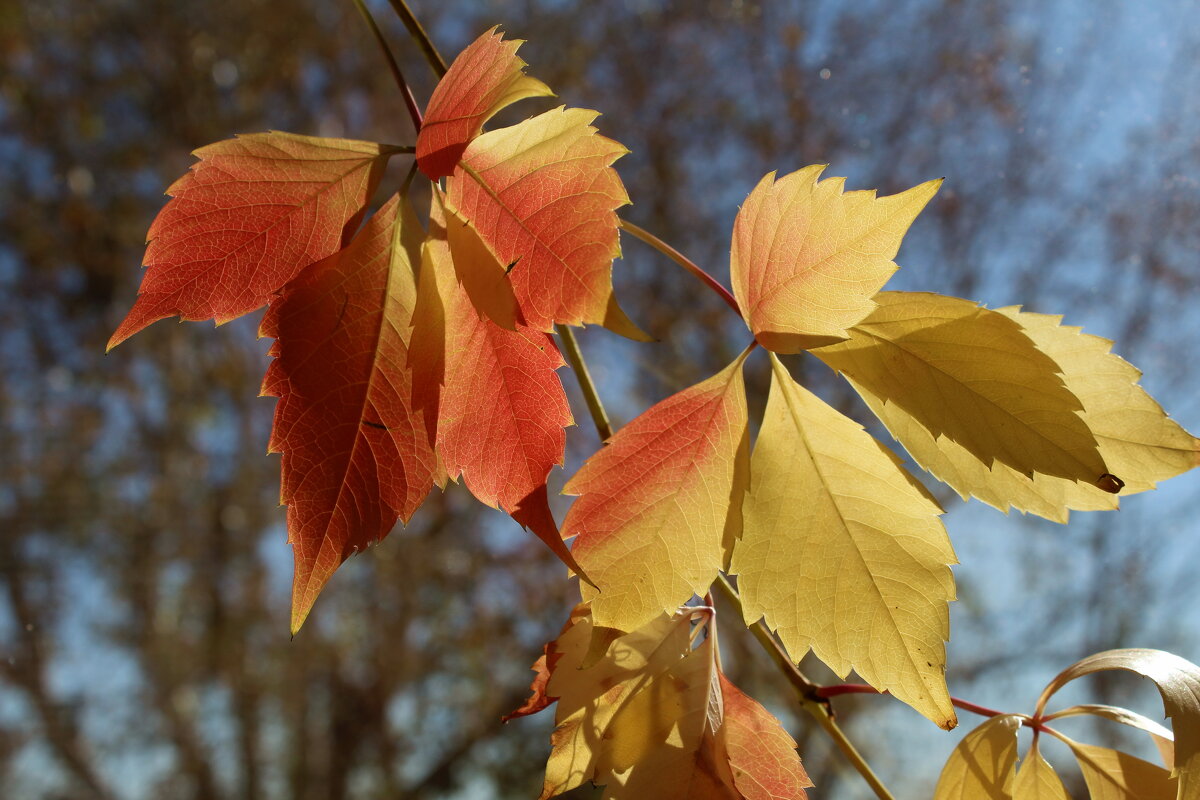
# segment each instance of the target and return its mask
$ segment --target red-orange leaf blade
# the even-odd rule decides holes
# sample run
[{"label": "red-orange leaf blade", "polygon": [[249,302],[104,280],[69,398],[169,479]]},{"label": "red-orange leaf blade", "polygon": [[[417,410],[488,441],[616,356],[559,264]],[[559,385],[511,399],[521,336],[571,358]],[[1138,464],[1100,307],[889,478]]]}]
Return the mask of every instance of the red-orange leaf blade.
[{"label": "red-orange leaf blade", "polygon": [[544,486],[551,467],[564,463],[565,427],[574,423],[556,370],[565,364],[551,336],[518,323],[512,332],[479,317],[465,289],[457,280],[439,211],[434,207],[434,235],[425,243],[422,279],[436,280],[444,324],[444,373],[437,433],[437,451],[450,478],[462,476],[468,488],[480,501],[511,513],[524,508],[530,516],[520,522],[540,528],[552,523],[535,492]]},{"label": "red-orange leaf blade", "polygon": [[520,99],[553,94],[545,84],[524,74],[525,62],[515,54],[523,40],[502,41],[502,35],[493,28],[463,50],[451,65],[431,96],[417,141],[416,154],[418,166],[433,181],[451,173],[469,142],[478,136],[483,125],[499,110]]},{"label": "red-orange leaf blade", "polygon": [[389,153],[376,143],[274,132],[242,136],[209,145],[194,152],[201,161],[167,190],[173,199],[164,207],[150,228],[144,263],[148,266],[134,306],[107,344],[110,349],[157,320],[177,315],[186,320],[216,319],[219,324],[259,308],[303,268],[338,251],[348,230],[354,230],[378,182]]},{"label": "red-orange leaf blade", "polygon": [[295,556],[292,629],[297,631],[325,583],[348,556],[385,536],[399,518],[407,521],[432,487],[435,462],[423,414],[414,409],[412,375],[407,365],[411,322],[416,296],[414,268],[422,233],[414,215],[394,197],[372,218],[350,246],[318,264],[284,289],[263,320],[261,334],[277,339],[271,351],[275,358],[264,380],[263,393],[279,397],[270,450],[283,453],[281,500],[288,505],[288,529]]},{"label": "red-orange leaf blade", "polygon": [[747,425],[746,399],[740,370],[746,353],[720,373],[657,404],[622,428],[569,482],[563,492],[580,495],[563,524],[564,536],[577,536],[572,552],[600,590],[599,594],[585,587],[597,625],[631,631],[684,602],[694,593],[704,593],[723,564],[723,537],[737,470],[737,459]]},{"label": "red-orange leaf blade", "polygon": [[804,789],[813,785],[802,765],[795,742],[776,718],[760,704],[733,685],[723,673],[719,673],[724,708],[725,742],[729,763],[737,791],[747,800],[788,800],[807,797]]},{"label": "red-orange leaf blade", "polygon": [[504,265],[513,265],[509,277],[527,324],[548,332],[554,324],[604,323],[626,335],[637,335],[613,304],[611,264],[620,251],[616,209],[630,201],[612,163],[627,152],[623,145],[599,135],[591,124],[598,112],[560,107],[514,126],[484,134],[470,144],[446,189],[451,204],[469,221]]}]

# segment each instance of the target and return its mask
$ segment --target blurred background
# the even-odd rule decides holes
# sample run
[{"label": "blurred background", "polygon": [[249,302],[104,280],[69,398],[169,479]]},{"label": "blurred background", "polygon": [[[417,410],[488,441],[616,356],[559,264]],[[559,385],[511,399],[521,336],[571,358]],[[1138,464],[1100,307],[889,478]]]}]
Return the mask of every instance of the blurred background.
[{"label": "blurred background", "polygon": [[[379,51],[351,3],[310,0],[0,0],[0,796],[19,800],[517,798],[537,796],[552,715],[498,724],[522,698],[542,642],[555,635],[578,593],[541,544],[455,487],[433,495],[411,524],[341,569],[294,641],[287,634],[291,555],[278,502],[278,458],[264,456],[274,401],[257,397],[269,342],[256,340],[257,314],[221,328],[160,322],[105,357],[103,345],[137,292],[145,231],[199,145],[267,128],[411,144],[415,137]],[[635,203],[623,212],[727,281],[730,228],[739,203],[764,173],[824,161],[852,187],[894,192],[941,175],[946,184],[907,236],[891,288],[955,293],[996,307],[1019,303],[1117,341],[1116,350],[1147,372],[1143,383],[1186,428],[1200,430],[1200,381],[1192,356],[1200,297],[1200,8],[1186,0],[1126,5],[1112,0],[802,2],[618,0],[413,0],[413,7],[448,58],[493,24],[528,42],[520,53],[565,103],[601,110],[600,131],[632,149],[617,165]],[[952,694],[1006,710],[1029,712],[1042,685],[1078,657],[1114,646],[1160,647],[1200,661],[1200,617],[1196,614],[1197,478],[1188,475],[1123,502],[1120,513],[1075,515],[1067,527],[998,512],[938,490],[960,560],[948,674]],[[642,244],[628,239],[613,272],[624,307],[659,343],[638,346],[595,328],[580,338],[617,423],[723,366],[744,345],[745,329],[712,293]],[[898,797],[929,797],[945,757],[976,716],[948,735],[888,697],[839,698],[839,718]],[[787,686],[731,616],[721,638],[733,680],[780,715],[799,743],[818,798],[866,798],[865,786],[794,705]],[[385,1],[370,3],[423,104],[433,77]],[[1078,696],[1162,715],[1155,691],[1132,678],[1115,677],[1085,684]],[[868,416],[818,362],[793,360],[795,374],[864,423]],[[1152,749],[1114,729],[1062,723],[1064,731],[1151,757]],[[567,471],[599,445],[578,401]],[[766,360],[751,360],[752,409],[762,408]],[[1052,748],[1048,755],[1080,797],[1082,783],[1070,760]],[[516,120],[552,105],[526,101],[504,117]]]}]

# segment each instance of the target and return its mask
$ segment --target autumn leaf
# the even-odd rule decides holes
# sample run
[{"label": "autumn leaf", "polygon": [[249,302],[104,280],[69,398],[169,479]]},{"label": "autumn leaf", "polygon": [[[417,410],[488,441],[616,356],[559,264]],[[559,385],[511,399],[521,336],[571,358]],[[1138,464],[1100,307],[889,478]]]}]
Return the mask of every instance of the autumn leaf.
[{"label": "autumn leaf", "polygon": [[1021,762],[1013,786],[1013,800],[1070,800],[1068,793],[1052,767],[1043,757],[1035,745]]},{"label": "autumn leaf", "polygon": [[1086,714],[1103,718],[1141,730],[1149,734],[1160,754],[1165,766],[1169,769],[1174,768],[1174,737],[1172,732],[1160,724],[1142,715],[1125,708],[1101,704],[1078,704],[1042,717],[1047,722],[1061,718]]},{"label": "autumn leaf", "polygon": [[371,219],[349,247],[320,262],[289,284],[271,304],[259,334],[276,338],[270,354],[275,356],[263,382],[263,394],[278,396],[270,451],[283,453],[281,501],[287,504],[289,537],[295,556],[292,620],[293,633],[299,629],[323,586],[346,557],[384,537],[399,519],[408,521],[432,486],[435,463],[423,413],[414,408],[412,376],[408,368],[410,325],[416,298],[415,269],[424,232],[408,204],[394,195]]},{"label": "autumn leaf", "polygon": [[[1059,365],[1065,385],[1085,407],[1079,414],[1096,439],[1107,468],[1124,480],[1123,495],[1153,489],[1156,483],[1192,468],[1197,462],[1200,442],[1175,423],[1137,383],[1141,373],[1109,350],[1112,342],[1060,324],[1060,317],[1022,312],[1016,307],[997,310],[1018,324],[1036,346]],[[1070,510],[1106,510],[1118,507],[1118,497],[1089,484],[1040,474],[1030,477],[998,462],[989,468],[964,448],[945,436],[937,438],[895,403],[887,403],[857,384],[856,388],[872,410],[922,467],[966,497],[973,496],[1006,512],[1011,507],[1065,523]]]},{"label": "autumn leaf", "polygon": [[723,564],[725,529],[735,487],[736,465],[748,422],[741,370],[748,349],[723,371],[656,404],[622,428],[604,448],[590,458],[562,491],[579,495],[562,525],[564,537],[576,536],[572,553],[600,589],[599,594],[583,586],[585,599],[592,599],[596,625],[628,631],[636,630],[665,611],[673,610],[693,595],[705,593]]},{"label": "autumn leaf", "polygon": [[766,411],[752,457],[750,490],[743,509],[745,530],[734,550],[731,571],[736,573],[747,625],[762,618],[775,630],[797,664],[810,648],[842,678],[853,668],[871,685],[890,692],[944,728],[957,724],[945,682],[945,641],[949,634],[948,601],[954,599],[954,584],[949,565],[957,562],[934,501],[905,471],[897,458],[855,423],[794,382],[782,364],[772,355],[773,378]]},{"label": "autumn leaf", "polygon": [[441,380],[435,448],[450,479],[461,477],[474,496],[485,504],[503,509],[539,536],[568,566],[577,566],[562,541],[549,509],[545,486],[551,467],[564,463],[565,427],[574,424],[557,370],[565,364],[551,336],[518,323],[512,332],[479,315],[466,291],[456,278],[445,230],[446,221],[435,202],[431,215],[431,235],[424,245],[420,280],[427,285],[418,315],[424,326],[442,325],[440,331],[419,333],[428,348],[443,347],[441,355],[422,354],[416,370],[427,380]]},{"label": "autumn leaf", "polygon": [[[493,251],[479,236],[476,230],[452,208],[445,208],[445,228],[456,275],[478,313],[506,330],[515,330],[517,322],[523,320],[512,286],[508,279],[506,266],[501,264]],[[435,197],[441,196],[435,189]]]},{"label": "autumn leaf", "polygon": [[219,325],[258,308],[305,267],[338,251],[358,224],[379,181],[390,151],[376,143],[275,132],[242,136],[209,145],[193,152],[201,160],[166,191],[172,198],[151,225],[144,262],[147,267],[136,302],[107,345],[109,350],[157,320],[176,315],[187,321],[215,318]]},{"label": "autumn leaf", "polygon": [[745,201],[734,223],[731,265],[733,288],[752,333],[766,349],[788,354],[848,338],[847,329],[863,320],[876,307],[872,298],[898,268],[893,259],[908,228],[940,186],[941,180],[930,181],[896,195],[879,198],[873,190],[843,192],[844,178],[817,179],[826,166],[816,164],[776,180],[773,172],[764,177]]},{"label": "autumn leaf", "polygon": [[706,611],[684,608],[674,615],[661,615],[636,631],[617,637],[594,665],[583,667],[594,633],[587,604],[579,605],[558,639],[548,645],[539,663],[549,677],[543,690],[535,682],[534,695],[526,707],[545,706],[540,699],[547,696],[557,703],[555,731],[541,800],[546,800],[589,781],[606,786],[605,798],[636,800],[652,797],[664,800],[788,800],[805,797],[804,788],[811,786],[797,755],[794,741],[762,706],[732,685],[717,669],[711,637],[692,648],[692,617]]},{"label": "autumn leaf", "polygon": [[[1076,742],[1060,735],[1060,739],[1067,743],[1075,756],[1088,788],[1091,800],[1177,800],[1177,781],[1164,769],[1120,751]],[[1180,786],[1178,797],[1187,797]]]},{"label": "autumn leaf", "polygon": [[632,338],[645,338],[617,307],[611,281],[611,263],[620,253],[616,209],[630,201],[612,163],[628,151],[621,145],[598,134],[591,124],[598,112],[560,107],[518,124],[481,135],[470,144],[452,178],[447,179],[447,198],[507,268],[521,311],[529,326],[549,332],[555,322],[573,325],[598,323]]},{"label": "autumn leaf", "polygon": [[934,795],[934,800],[1010,800],[1014,773],[1017,758],[1017,732],[1021,725],[1020,718],[1014,715],[1000,715],[989,719],[965,736],[949,757],[941,773]]},{"label": "autumn leaf", "polygon": [[483,125],[501,109],[523,98],[554,95],[552,91],[540,81],[524,74],[526,63],[515,54],[524,40],[505,40],[495,27],[477,39],[460,53],[436,87],[427,106],[416,146],[417,163],[424,174],[435,181],[452,173],[469,142],[479,135]]},{"label": "autumn leaf", "polygon": [[1036,713],[1041,714],[1050,698],[1068,682],[1083,676],[1109,670],[1127,671],[1150,679],[1156,684],[1162,697],[1167,716],[1171,718],[1174,737],[1174,768],[1170,774],[1178,776],[1179,800],[1197,800],[1200,796],[1200,667],[1178,656],[1163,651],[1147,649],[1120,649],[1094,654],[1075,663],[1059,674],[1043,691],[1038,701]]},{"label": "autumn leaf", "polygon": [[1077,412],[1084,410],[1080,401],[1064,384],[1057,364],[1039,349],[1012,319],[966,300],[928,293],[882,292],[875,298],[880,306],[865,320],[851,329],[848,341],[813,350],[813,354],[848,378],[863,393],[899,407],[935,437],[948,437],[989,467],[997,460],[1028,476],[1036,473],[1093,483],[1113,493],[1119,488],[1099,452],[1096,439]]}]

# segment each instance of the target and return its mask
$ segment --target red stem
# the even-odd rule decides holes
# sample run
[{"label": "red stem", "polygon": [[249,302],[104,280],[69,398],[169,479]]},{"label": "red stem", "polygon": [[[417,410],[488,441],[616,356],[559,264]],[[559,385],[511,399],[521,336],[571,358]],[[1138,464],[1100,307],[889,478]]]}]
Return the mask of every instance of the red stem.
[{"label": "red stem", "polygon": [[738,315],[742,316],[740,306],[732,294],[712,276],[677,250],[661,239],[627,220],[621,219],[620,224],[621,228],[640,240],[663,253],[697,277],[724,300]]},{"label": "red stem", "polygon": [[[873,687],[865,684],[838,684],[820,687],[815,691],[818,696],[827,699],[841,695],[852,694],[889,694],[885,691],[881,692]],[[990,717],[1000,716],[1007,713],[952,696],[950,700],[955,707],[981,716]],[[1022,719],[1022,724],[1037,731],[1050,731],[1041,721],[1038,716],[1031,719]]]}]

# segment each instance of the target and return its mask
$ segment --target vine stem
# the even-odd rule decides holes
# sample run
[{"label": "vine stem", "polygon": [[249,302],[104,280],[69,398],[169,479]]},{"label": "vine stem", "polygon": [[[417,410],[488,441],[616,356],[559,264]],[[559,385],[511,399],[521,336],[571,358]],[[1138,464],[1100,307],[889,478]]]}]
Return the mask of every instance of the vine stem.
[{"label": "vine stem", "polygon": [[388,64],[390,70],[401,92],[407,109],[416,131],[420,131],[423,123],[422,115],[416,102],[410,87],[404,77],[401,69],[373,16],[363,0],[352,0],[355,6],[373,34]]},{"label": "vine stem", "polygon": [[[792,684],[805,711],[814,718],[880,800],[896,800],[849,738],[837,723],[827,698],[821,696],[822,687],[809,679],[791,659],[781,645],[761,621],[748,626],[752,634]],[[719,574],[716,584],[738,614],[744,618],[740,596],[725,575]]]},{"label": "vine stem", "polygon": [[673,247],[658,237],[633,223],[621,218],[620,226],[623,230],[667,256],[699,279],[720,296],[738,315],[742,316],[740,305],[733,295],[718,281],[708,273]]},{"label": "vine stem", "polygon": [[610,421],[604,408],[573,331],[566,325],[556,324],[555,329],[562,342],[564,354],[568,363],[576,376],[594,425],[602,443],[606,442],[613,434]]},{"label": "vine stem", "polygon": [[[880,800],[896,800],[835,721],[829,702],[819,695],[819,686],[808,679],[798,668],[767,629],[759,622],[749,628],[797,690],[801,704],[818,722]],[[564,345],[565,355],[576,376],[600,438],[604,442],[613,435],[611,424],[572,331],[566,326],[556,324],[556,329]],[[741,317],[741,309],[735,297],[714,278],[677,250],[659,238],[630,222],[621,219],[620,226],[637,238],[666,255],[710,287]],[[423,52],[428,63],[439,79],[447,72],[446,63],[404,0],[390,0],[391,5]],[[742,605],[736,590],[723,575],[719,575],[718,585],[741,616]]]},{"label": "vine stem", "polygon": [[405,0],[390,0],[390,4],[422,51],[428,64],[439,79],[445,75],[448,70],[447,64],[438,51],[416,17],[408,6]]},{"label": "vine stem", "polygon": [[[826,699],[847,694],[889,694],[866,684],[845,683],[818,687],[817,694],[821,697]],[[1002,711],[977,704],[967,700],[951,696],[951,703],[956,707],[974,714],[986,717],[994,717],[1012,713]],[[1036,732],[1044,732],[1056,735],[1054,730],[1045,725],[1041,717],[1035,716],[1018,715],[1023,725],[1031,728]]]}]

